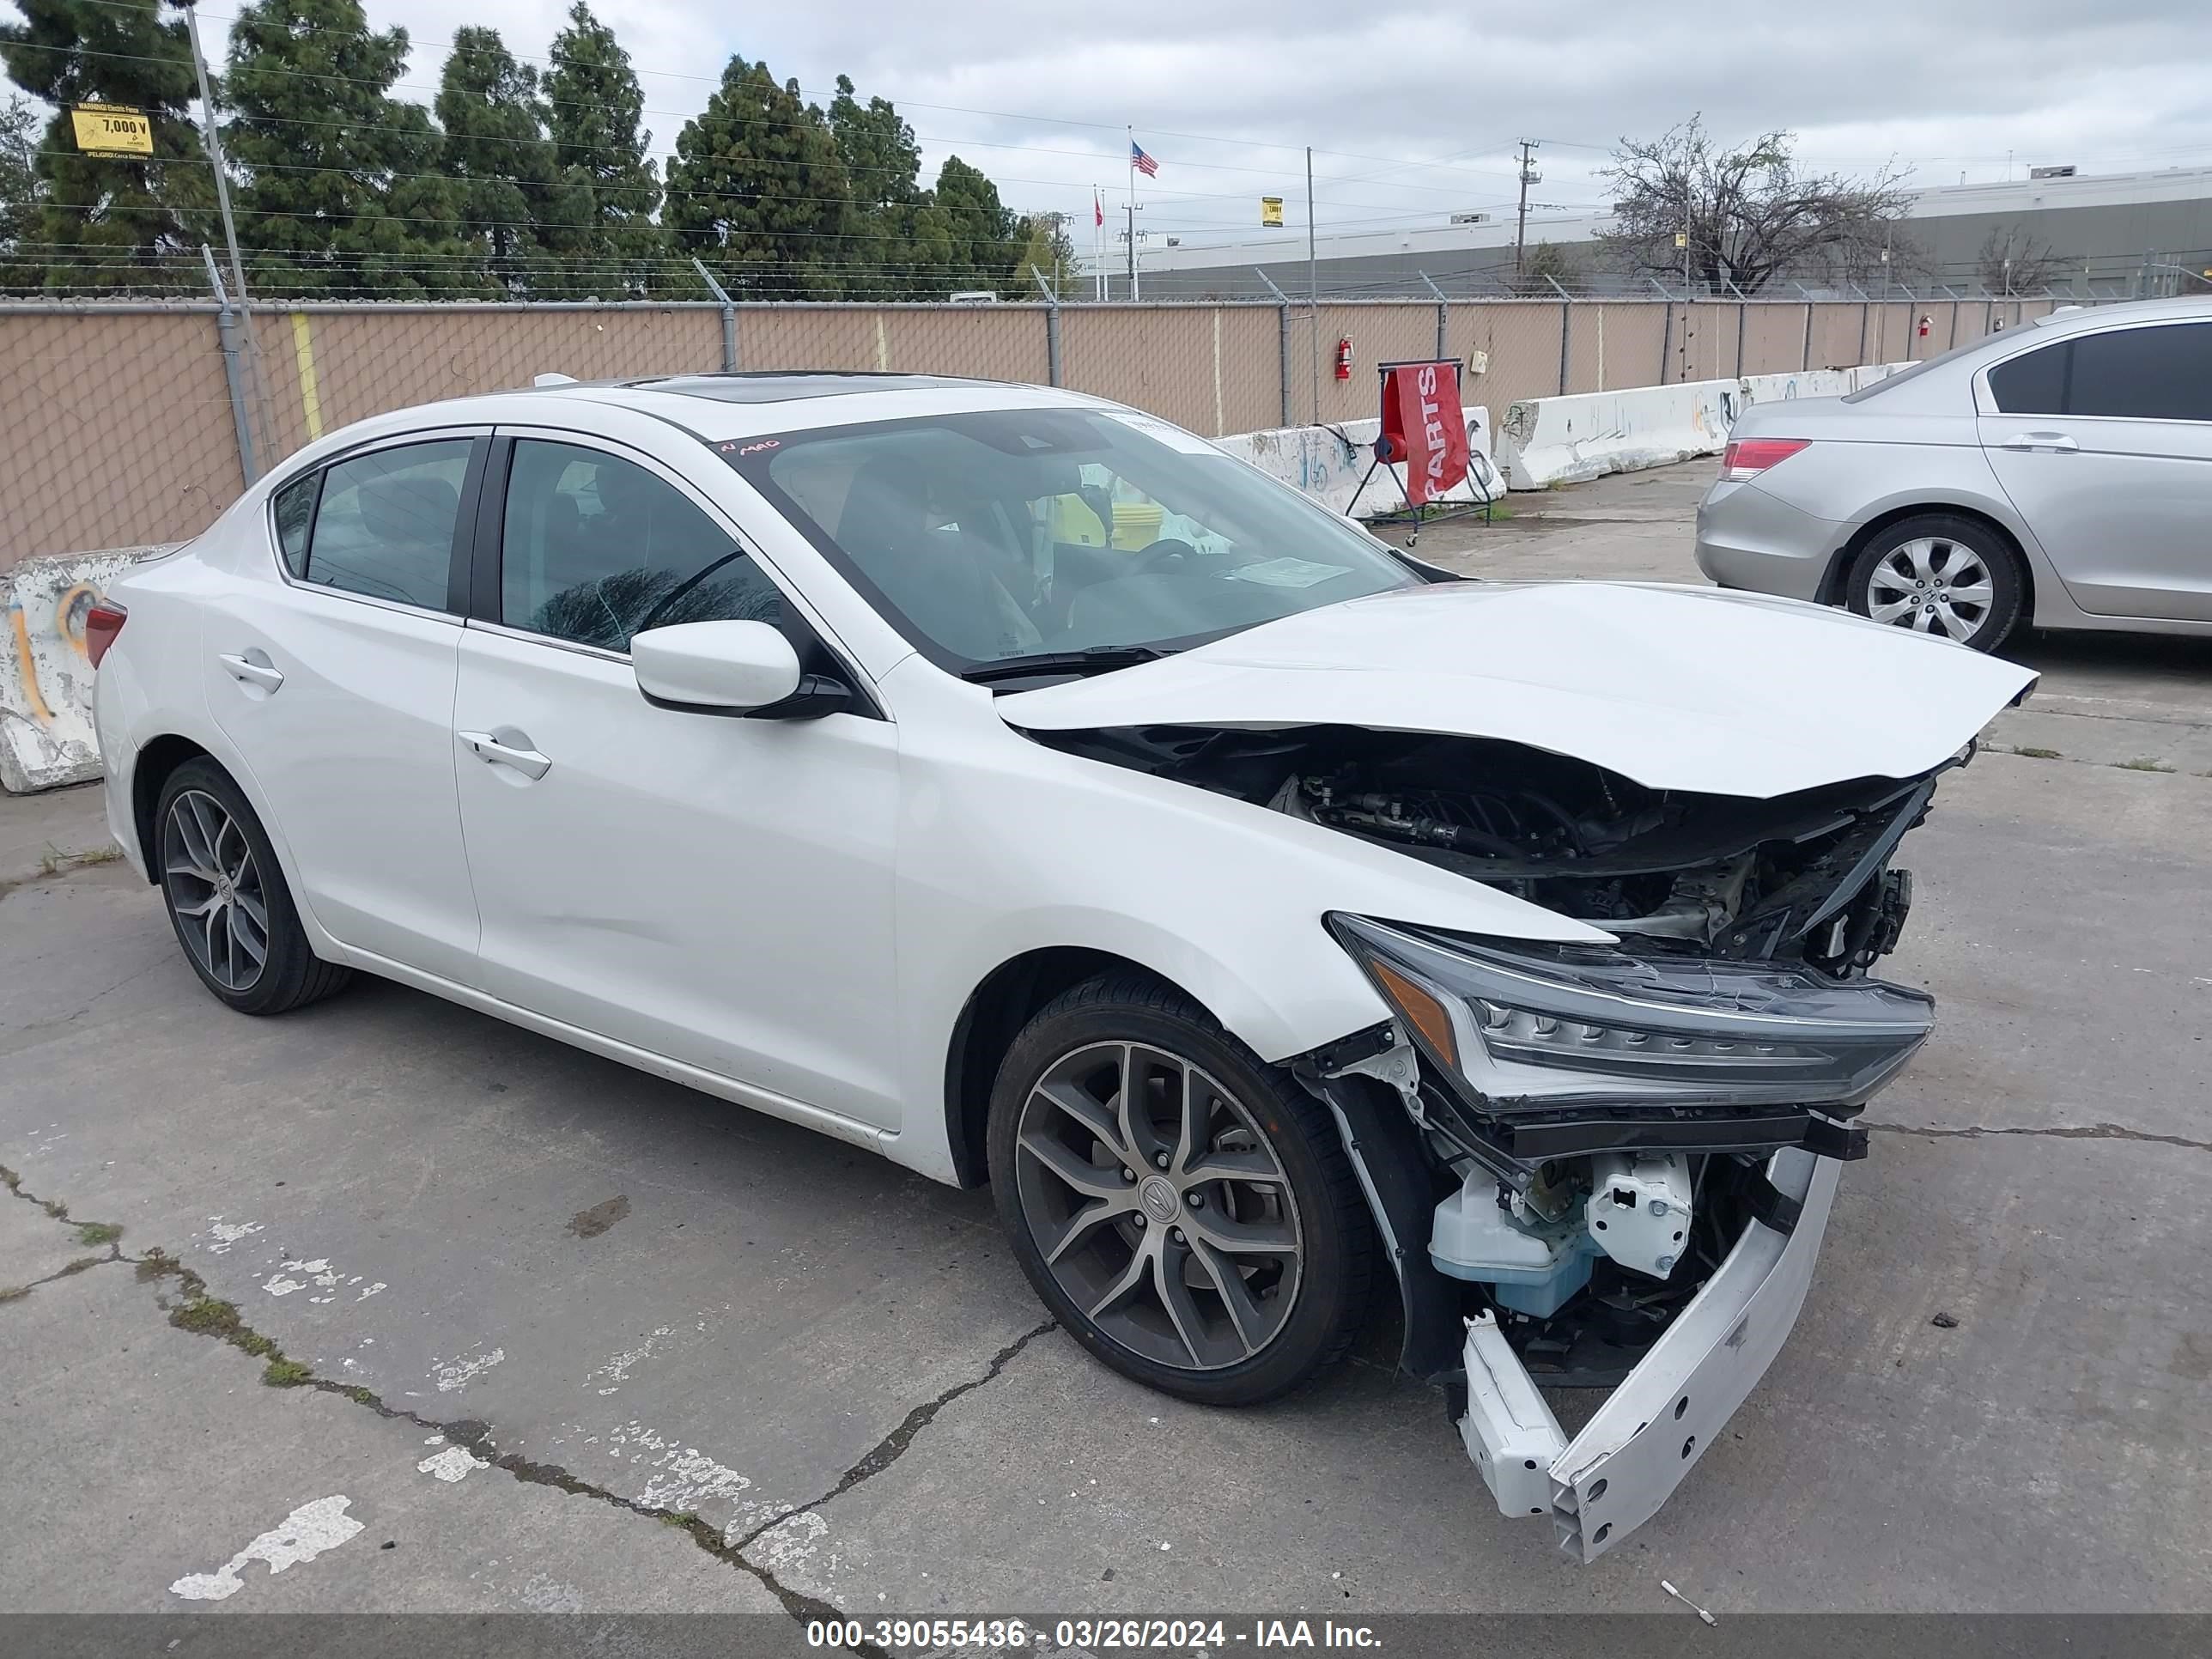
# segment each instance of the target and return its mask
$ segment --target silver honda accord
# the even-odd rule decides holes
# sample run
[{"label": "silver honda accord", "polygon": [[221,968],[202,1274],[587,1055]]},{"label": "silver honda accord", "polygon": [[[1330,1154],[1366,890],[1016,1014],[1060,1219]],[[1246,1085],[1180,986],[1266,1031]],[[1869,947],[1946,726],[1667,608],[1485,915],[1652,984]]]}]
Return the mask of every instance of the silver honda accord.
[{"label": "silver honda accord", "polygon": [[2069,309],[1937,356],[1841,398],[1799,399],[1749,406],[1732,429],[1721,476],[1699,507],[1696,559],[1718,584],[1844,606],[1874,618],[1993,650],[2021,620],[2038,627],[2212,634],[2212,300],[2192,298]]}]

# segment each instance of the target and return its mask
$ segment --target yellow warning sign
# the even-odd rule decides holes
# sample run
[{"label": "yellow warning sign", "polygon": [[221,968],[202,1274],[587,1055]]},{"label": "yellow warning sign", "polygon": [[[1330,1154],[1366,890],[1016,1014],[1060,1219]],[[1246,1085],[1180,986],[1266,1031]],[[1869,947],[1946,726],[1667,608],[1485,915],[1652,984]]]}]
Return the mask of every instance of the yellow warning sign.
[{"label": "yellow warning sign", "polygon": [[150,119],[143,112],[118,106],[94,104],[72,106],[71,114],[77,147],[84,153],[152,155],[154,149]]},{"label": "yellow warning sign", "polygon": [[1261,226],[1279,228],[1284,225],[1284,199],[1279,197],[1263,196],[1261,199]]}]

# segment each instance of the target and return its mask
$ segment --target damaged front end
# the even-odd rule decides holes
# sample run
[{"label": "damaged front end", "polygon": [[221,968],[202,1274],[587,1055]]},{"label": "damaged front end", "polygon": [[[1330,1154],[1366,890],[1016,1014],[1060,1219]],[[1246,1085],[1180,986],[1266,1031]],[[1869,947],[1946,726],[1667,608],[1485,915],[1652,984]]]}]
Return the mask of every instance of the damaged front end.
[{"label": "damaged front end", "polygon": [[[1332,914],[1326,924],[1392,1012],[1391,1019],[1294,1062],[1300,1079],[1334,1111],[1401,1279],[1409,1368],[1451,1377],[1455,1425],[1504,1514],[1553,1516],[1564,1549],[1593,1559],[1656,1510],[1771,1363],[1802,1304],[1842,1162],[1865,1155],[1859,1110],[1902,1069],[1933,1027],[1932,998],[1868,974],[1897,943],[1911,901],[1910,876],[1892,864],[1900,839],[1926,815],[1938,774],[1837,782],[1765,799],[1654,789],[1585,762],[1495,739],[1320,726],[1272,731],[1152,727],[1053,733],[1054,744],[1237,797],[1440,866],[1604,931],[1611,941],[1568,944],[1468,936],[1392,918]],[[1538,1390],[1551,1386],[1612,1388],[1613,1396],[1570,1442]]]}]

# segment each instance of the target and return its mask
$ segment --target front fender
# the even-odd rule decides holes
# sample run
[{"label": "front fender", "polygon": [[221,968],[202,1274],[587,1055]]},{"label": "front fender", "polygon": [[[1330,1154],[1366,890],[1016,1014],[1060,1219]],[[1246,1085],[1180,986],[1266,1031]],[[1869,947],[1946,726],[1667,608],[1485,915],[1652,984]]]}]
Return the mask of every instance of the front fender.
[{"label": "front fender", "polygon": [[1436,1269],[1428,1249],[1437,1194],[1432,1164],[1402,1103],[1388,1087],[1371,1079],[1348,1073],[1328,1077],[1310,1056],[1293,1067],[1299,1082],[1328,1106],[1340,1133],[1398,1287],[1401,1320],[1399,1369],[1411,1376],[1425,1379],[1449,1372],[1459,1364],[1461,1286]]}]

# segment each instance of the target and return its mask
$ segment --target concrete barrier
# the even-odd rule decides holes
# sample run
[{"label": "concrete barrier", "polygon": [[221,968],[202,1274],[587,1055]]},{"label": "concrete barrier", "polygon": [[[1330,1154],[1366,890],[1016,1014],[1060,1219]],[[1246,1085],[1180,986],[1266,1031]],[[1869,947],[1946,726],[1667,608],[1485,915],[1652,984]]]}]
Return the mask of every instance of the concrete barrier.
[{"label": "concrete barrier", "polygon": [[0,573],[0,788],[19,794],[91,780],[100,774],[91,713],[93,672],[84,639],[84,618],[105,586],[150,549],[133,549],[29,559]]},{"label": "concrete barrier", "polygon": [[1531,491],[1720,453],[1741,410],[1754,403],[1847,394],[1907,366],[1883,364],[1666,385],[1525,400],[1510,404],[1499,427],[1497,459],[1510,489]]},{"label": "concrete barrier", "polygon": [[1737,380],[1689,381],[1668,386],[1524,400],[1511,404],[1499,425],[1498,462],[1510,489],[1530,490],[1674,463],[1722,449],[1743,394]]},{"label": "concrete barrier", "polygon": [[1886,363],[1838,369],[1829,368],[1749,376],[1740,381],[1745,404],[1847,395],[1910,366],[1906,363]]},{"label": "concrete barrier", "polygon": [[[1333,510],[1364,518],[1403,508],[1407,504],[1395,475],[1378,468],[1363,489],[1360,483],[1373,461],[1372,447],[1381,432],[1379,417],[1332,425],[1281,428],[1214,439],[1216,446],[1301,490]],[[1470,477],[1441,498],[1449,501],[1478,501],[1499,495],[1504,486],[1494,460],[1487,410],[1478,407],[1467,410]]]}]

